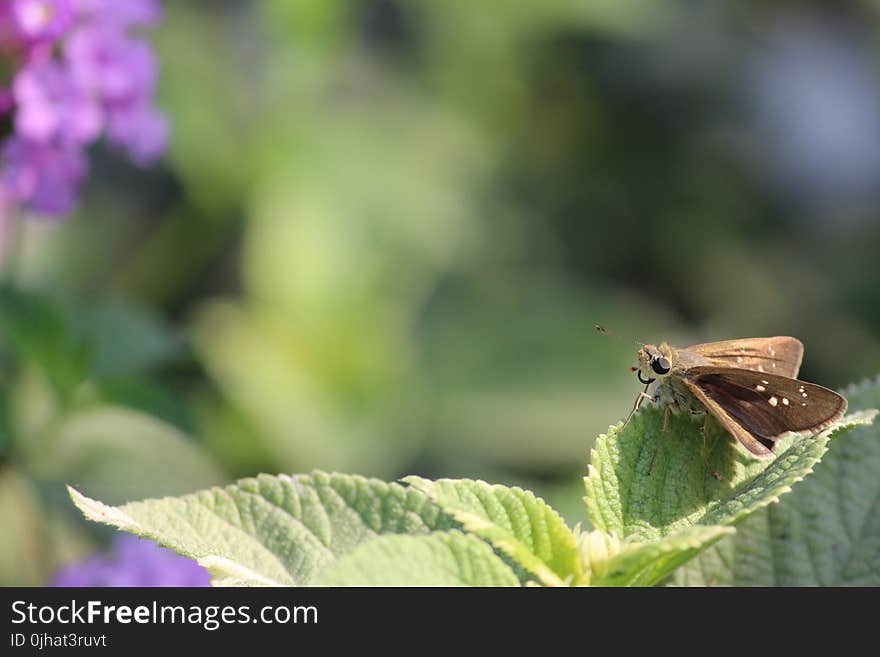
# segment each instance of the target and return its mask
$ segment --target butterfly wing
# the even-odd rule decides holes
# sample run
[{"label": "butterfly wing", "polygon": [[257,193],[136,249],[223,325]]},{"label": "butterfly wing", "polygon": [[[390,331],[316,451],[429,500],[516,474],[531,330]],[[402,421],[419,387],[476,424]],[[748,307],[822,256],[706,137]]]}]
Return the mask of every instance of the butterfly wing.
[{"label": "butterfly wing", "polygon": [[772,454],[773,441],[768,439],[760,439],[750,433],[719,404],[702,391],[697,385],[685,378],[684,383],[711,414],[722,426],[726,431],[732,435],[755,456],[768,459]]},{"label": "butterfly wing", "polygon": [[744,369],[793,378],[797,377],[803,356],[803,344],[797,339],[786,335],[766,338],[753,338],[698,344],[686,348],[685,351],[695,352],[717,367]]},{"label": "butterfly wing", "polygon": [[777,375],[736,368],[722,368],[710,366],[701,366],[688,369],[683,379],[688,388],[716,419],[750,451],[757,456],[770,456],[777,437],[789,432],[800,433],[821,431],[844,415],[847,405],[845,398],[833,391],[821,386]]}]

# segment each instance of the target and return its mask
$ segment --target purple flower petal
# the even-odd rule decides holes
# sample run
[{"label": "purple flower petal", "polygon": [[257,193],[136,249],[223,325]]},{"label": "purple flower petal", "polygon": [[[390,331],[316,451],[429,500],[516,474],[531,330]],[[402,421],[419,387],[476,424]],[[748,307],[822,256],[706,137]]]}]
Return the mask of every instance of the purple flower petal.
[{"label": "purple flower petal", "polygon": [[0,167],[0,192],[9,202],[40,214],[61,215],[73,210],[78,191],[88,169],[83,150],[106,130],[109,143],[125,148],[135,163],[144,165],[156,159],[166,147],[168,128],[166,118],[153,107],[159,65],[149,43],[128,33],[131,28],[152,25],[162,17],[158,0],[0,0],[0,57],[10,57],[13,76],[10,88],[0,87],[0,119],[11,114],[16,133],[3,144],[3,161]]},{"label": "purple flower petal", "polygon": [[95,555],[79,563],[68,566],[57,572],[50,585],[63,587],[76,586],[100,586],[115,587],[126,586],[149,587],[178,586],[191,587],[205,587],[210,585],[210,575],[193,560],[182,557],[170,550],[159,547],[152,541],[125,534],[115,540],[113,556]]},{"label": "purple flower petal", "polygon": [[140,105],[111,112],[108,117],[108,124],[107,129],[110,142],[128,149],[131,159],[137,164],[144,166],[149,164],[157,159],[165,149],[168,132],[167,122],[164,115],[147,105]]},{"label": "purple flower petal", "polygon": [[11,11],[11,17],[15,28],[19,36],[27,42],[50,42],[56,40],[68,30],[72,24],[74,17],[72,4],[71,0],[12,0]]},{"label": "purple flower petal", "polygon": [[12,19],[11,9],[11,5],[4,2],[0,2],[0,57],[7,58],[21,50],[24,46],[19,34],[17,28]]},{"label": "purple flower petal", "polygon": [[74,7],[77,14],[81,16],[115,21],[124,26],[149,26],[158,23],[162,16],[162,6],[155,0],[73,0]]},{"label": "purple flower petal", "polygon": [[0,88],[0,118],[4,117],[10,113],[14,105],[13,96],[11,90],[7,88]]},{"label": "purple flower petal", "polygon": [[15,121],[17,133],[26,139],[46,143],[57,140],[63,143],[86,144],[97,138],[100,133],[103,119],[101,108],[75,85],[61,64],[50,60],[32,63],[18,73],[14,81],[13,93],[18,109]]},{"label": "purple flower petal", "polygon": [[153,97],[158,70],[154,54],[148,43],[129,36],[117,24],[104,22],[85,25],[75,30],[66,42],[65,55],[72,78],[82,90],[108,105],[122,105],[142,102]]},{"label": "purple flower petal", "polygon": [[0,183],[4,187],[7,198],[23,204],[34,213],[48,215],[63,215],[72,211],[76,204],[78,187],[86,175],[88,168],[85,158],[78,149],[44,144],[12,136],[5,144],[2,151],[5,166],[0,177]]}]

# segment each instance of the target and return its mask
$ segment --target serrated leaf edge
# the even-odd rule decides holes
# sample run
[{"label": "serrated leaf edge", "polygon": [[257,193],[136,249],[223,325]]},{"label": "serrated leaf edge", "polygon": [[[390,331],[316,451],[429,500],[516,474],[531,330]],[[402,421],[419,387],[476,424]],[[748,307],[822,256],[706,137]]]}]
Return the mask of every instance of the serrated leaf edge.
[{"label": "serrated leaf edge", "polygon": [[[450,508],[438,500],[439,495],[436,491],[436,481],[416,476],[408,476],[400,480],[429,497],[433,502],[459,522],[467,531],[475,533],[481,538],[502,551],[522,567],[536,575],[545,586],[565,586],[566,582],[539,557],[520,541],[514,538],[497,537],[489,535],[498,528],[497,524],[472,512]],[[529,494],[550,513],[555,514],[566,528],[571,531],[560,515],[542,498],[527,490],[514,486],[503,486],[489,483],[480,479],[457,479],[456,482],[469,482],[486,486],[491,490],[498,488],[506,488],[518,493]]]},{"label": "serrated leaf edge", "polygon": [[[653,550],[652,559],[641,568],[630,575],[631,581],[637,581],[643,572],[654,565],[662,556],[677,553],[684,553],[690,550],[697,550],[682,563],[689,561],[721,539],[736,533],[735,527],[724,525],[706,525],[694,524],[684,529],[665,536],[654,542],[635,542],[623,545],[621,551],[607,560],[607,568],[612,568],[615,560],[621,560],[626,557],[630,557],[640,551],[644,551],[651,554]],[[644,585],[653,585],[657,581],[652,581]],[[599,583],[601,587],[601,578]]]}]

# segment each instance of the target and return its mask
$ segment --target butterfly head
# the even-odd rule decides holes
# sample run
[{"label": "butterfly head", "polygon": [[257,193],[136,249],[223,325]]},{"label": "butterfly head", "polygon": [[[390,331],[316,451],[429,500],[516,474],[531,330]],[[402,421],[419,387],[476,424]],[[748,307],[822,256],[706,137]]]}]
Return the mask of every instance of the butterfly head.
[{"label": "butterfly head", "polygon": [[638,359],[639,365],[635,370],[640,381],[646,385],[658,379],[669,375],[672,369],[672,350],[665,342],[658,346],[654,345],[645,345],[638,351]]}]

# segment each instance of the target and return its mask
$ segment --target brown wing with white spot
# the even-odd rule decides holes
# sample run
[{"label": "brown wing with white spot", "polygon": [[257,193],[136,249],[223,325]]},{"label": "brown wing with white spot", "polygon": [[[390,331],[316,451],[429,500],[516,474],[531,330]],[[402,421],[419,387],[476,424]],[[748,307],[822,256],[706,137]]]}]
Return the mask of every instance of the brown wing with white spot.
[{"label": "brown wing with white spot", "polygon": [[722,424],[729,431],[753,453],[759,456],[768,456],[777,437],[788,432],[803,433],[820,431],[842,417],[847,407],[847,400],[837,393],[818,385],[771,374],[735,368],[721,368],[710,366],[689,368],[684,380],[690,390]]},{"label": "brown wing with white spot", "polygon": [[804,349],[801,341],[788,335],[764,338],[753,338],[698,344],[686,348],[686,351],[695,352],[719,367],[747,369],[796,379],[802,361]]},{"label": "brown wing with white spot", "polygon": [[708,396],[693,382],[684,379],[685,384],[695,396],[728,433],[732,435],[756,457],[767,458],[773,454],[772,449],[775,441],[768,439],[759,439],[750,433],[719,404]]}]

